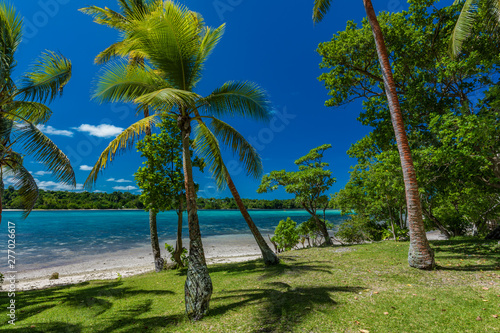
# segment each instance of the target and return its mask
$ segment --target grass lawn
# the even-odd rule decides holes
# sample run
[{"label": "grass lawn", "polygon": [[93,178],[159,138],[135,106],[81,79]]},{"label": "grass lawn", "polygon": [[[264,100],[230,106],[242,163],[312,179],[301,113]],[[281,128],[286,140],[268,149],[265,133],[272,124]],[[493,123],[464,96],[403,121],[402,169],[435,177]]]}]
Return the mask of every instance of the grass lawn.
[{"label": "grass lawn", "polygon": [[421,271],[409,268],[406,261],[408,243],[385,242],[347,247],[317,248],[292,251],[281,255],[282,262],[278,267],[266,268],[259,261],[209,266],[214,288],[209,315],[200,322],[190,323],[184,315],[184,292],[185,271],[167,271],[157,274],[153,273],[112,281],[96,281],[68,287],[59,287],[38,291],[18,293],[16,299],[18,321],[15,326],[7,325],[6,309],[8,298],[2,293],[0,328],[2,332],[198,332],[500,332],[500,281],[500,248],[495,241],[485,241],[461,238],[448,241],[431,242],[436,253],[437,269],[433,271]]}]

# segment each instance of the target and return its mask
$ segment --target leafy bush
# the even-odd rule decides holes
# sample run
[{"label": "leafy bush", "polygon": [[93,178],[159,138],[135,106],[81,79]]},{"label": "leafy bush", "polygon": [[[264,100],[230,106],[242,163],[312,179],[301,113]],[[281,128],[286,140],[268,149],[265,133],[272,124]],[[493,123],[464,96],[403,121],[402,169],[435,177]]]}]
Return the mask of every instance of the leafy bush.
[{"label": "leafy bush", "polygon": [[277,247],[278,251],[286,250],[290,250],[299,243],[299,234],[296,228],[297,223],[288,217],[286,221],[285,220],[281,220],[275,230],[274,236],[270,240],[275,243]]},{"label": "leafy bush", "polygon": [[393,239],[395,235],[395,240],[400,240],[405,239],[409,237],[409,229],[403,229],[398,226],[400,225],[394,224],[394,236],[392,230],[392,226],[389,225],[383,230],[382,235],[382,239]]},{"label": "leafy bush", "polygon": [[[165,243],[165,249],[169,252],[170,256],[170,260],[175,263],[175,259],[174,256],[175,252],[175,248],[167,243]],[[184,266],[187,266],[188,264],[188,251],[186,248],[182,248],[181,259],[182,262]]]},{"label": "leafy bush", "polygon": [[[317,246],[319,241],[323,239],[323,235],[321,231],[318,227],[312,216],[310,219],[302,223],[297,227],[297,231],[299,235],[300,241],[305,248],[305,241],[307,240],[309,246]],[[320,218],[321,221],[326,223],[327,230],[333,228],[333,224]],[[312,239],[312,244],[310,243]]]},{"label": "leafy bush", "polygon": [[347,243],[361,243],[367,241],[378,241],[382,239],[383,231],[383,227],[375,222],[366,217],[358,215],[353,215],[347,220],[339,226],[336,236],[340,241]]}]

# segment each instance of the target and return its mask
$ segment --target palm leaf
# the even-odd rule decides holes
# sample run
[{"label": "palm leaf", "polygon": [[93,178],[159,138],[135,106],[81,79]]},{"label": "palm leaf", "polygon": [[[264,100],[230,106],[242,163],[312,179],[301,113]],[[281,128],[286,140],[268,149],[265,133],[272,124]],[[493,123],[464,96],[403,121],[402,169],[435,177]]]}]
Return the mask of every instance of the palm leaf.
[{"label": "palm leaf", "polygon": [[203,27],[203,23],[201,16],[197,16],[197,21],[199,21],[200,26],[202,30],[201,35],[202,35],[199,50],[197,59],[194,65],[193,73],[196,73],[195,77],[193,77],[191,85],[191,89],[194,88],[201,78],[201,73],[203,69],[204,64],[207,60],[210,55],[221,39],[224,33],[225,29],[225,24],[222,25],[215,29],[208,27]]},{"label": "palm leaf", "polygon": [[90,6],[83,8],[79,9],[80,12],[93,16],[94,22],[103,25],[116,29],[119,29],[125,25],[126,21],[125,17],[121,14],[106,7],[102,8],[95,6]]},{"label": "palm leaf", "polygon": [[116,155],[128,149],[132,148],[134,143],[139,139],[142,134],[146,132],[146,129],[151,127],[158,122],[157,116],[153,115],[140,120],[127,128],[113,140],[110,143],[106,149],[101,154],[98,160],[91,171],[84,184],[84,188],[90,189],[96,183],[99,173],[102,171],[114,160]]},{"label": "palm leaf", "polygon": [[329,10],[331,4],[331,0],[316,0],[314,1],[313,14],[313,21],[314,23],[318,23],[323,20],[324,16]]},{"label": "palm leaf", "polygon": [[196,148],[197,155],[201,157],[209,169],[216,181],[218,188],[222,190],[227,185],[226,180],[226,174],[228,173],[222,158],[219,143],[215,136],[203,121],[198,120],[198,123],[194,130],[195,136],[194,145]]},{"label": "palm leaf", "polygon": [[22,86],[16,95],[21,95],[24,100],[37,100],[43,103],[52,101],[56,96],[62,93],[63,88],[71,78],[72,68],[71,62],[63,56],[50,51],[45,51],[35,64],[30,72],[24,75]]},{"label": "palm leaf", "polygon": [[35,206],[38,196],[38,187],[35,180],[31,174],[22,164],[22,158],[18,153],[11,152],[11,155],[4,156],[3,160],[2,177],[5,176],[11,177],[14,181],[14,186],[18,191],[18,195],[21,200],[21,205],[23,209],[23,218],[27,217]]},{"label": "palm leaf", "polygon": [[165,82],[152,70],[148,67],[129,66],[124,61],[108,65],[106,70],[99,78],[95,90],[93,98],[101,102],[122,102],[126,103],[131,102],[142,95],[154,92],[160,88],[165,87]]},{"label": "palm leaf", "polygon": [[[458,56],[461,51],[462,46],[464,42],[469,36],[471,32],[472,28],[477,12],[479,0],[466,0],[463,6],[459,17],[451,35],[449,47],[451,53],[454,57]],[[454,5],[455,5],[461,2],[461,0],[455,0]]]},{"label": "palm leaf", "polygon": [[24,152],[32,157],[46,166],[48,170],[52,171],[57,179],[62,182],[74,186],[76,186],[75,174],[68,157],[43,133],[35,126],[32,123],[25,122],[15,125],[16,129],[13,141],[22,146]]},{"label": "palm leaf", "polygon": [[213,132],[220,142],[230,147],[234,153],[238,155],[240,162],[242,162],[248,174],[255,178],[261,177],[263,170],[262,161],[257,151],[241,134],[228,124],[213,117],[210,126]]},{"label": "palm leaf", "polygon": [[140,96],[133,101],[138,104],[147,105],[159,109],[169,110],[174,106],[187,107],[195,105],[196,101],[200,96],[195,93],[189,91],[170,88],[165,88]]},{"label": "palm leaf", "polygon": [[199,100],[200,107],[206,110],[207,114],[215,116],[240,116],[258,120],[267,121],[270,119],[270,103],[264,91],[257,84],[246,82],[228,82],[216,90],[211,95]]},{"label": "palm leaf", "polygon": [[10,72],[14,63],[14,55],[22,39],[22,18],[17,13],[14,7],[2,2],[0,5],[0,32],[1,30],[0,39],[0,76],[4,77],[4,71]]},{"label": "palm leaf", "polygon": [[[25,101],[13,101],[5,106],[6,111],[8,111],[34,124],[41,124],[45,123],[51,118],[52,112],[50,108],[45,105],[41,103]],[[6,115],[16,121],[16,117]]]}]

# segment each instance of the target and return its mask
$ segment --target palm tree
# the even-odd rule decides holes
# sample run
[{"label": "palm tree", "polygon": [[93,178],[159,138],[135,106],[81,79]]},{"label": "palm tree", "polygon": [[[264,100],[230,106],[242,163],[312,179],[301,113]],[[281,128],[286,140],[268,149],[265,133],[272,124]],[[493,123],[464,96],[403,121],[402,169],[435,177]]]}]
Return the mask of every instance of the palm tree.
[{"label": "palm tree", "polygon": [[478,9],[483,3],[486,8],[486,23],[493,32],[500,22],[500,0],[455,0],[453,5],[457,5],[463,2],[463,6],[456,24],[453,31],[450,41],[450,53],[455,57],[460,54],[463,44],[470,35],[475,21],[478,17]]},{"label": "palm tree", "polygon": [[[101,8],[94,6],[88,7],[81,9],[82,12],[93,15],[96,23],[107,25],[125,32],[127,24],[133,21],[143,19],[149,15],[162,4],[162,1],[126,0],[119,0],[121,13],[114,12],[108,8]],[[261,251],[265,265],[274,265],[279,263],[279,259],[269,247],[248,212],[228,172],[224,173],[225,183],[229,188],[239,208]],[[131,65],[139,65],[143,66],[145,54],[131,46],[131,41],[124,38],[119,42],[115,43],[97,56],[95,61],[99,64],[105,63],[113,58],[130,52],[129,56]],[[155,262],[161,260],[156,227],[156,214],[150,209],[150,228],[153,251]],[[144,106],[144,117],[149,117],[149,109]],[[151,135],[151,131],[146,128],[146,136]]]},{"label": "palm tree", "polygon": [[[364,5],[374,36],[377,52],[383,75],[385,89],[388,100],[389,107],[402,167],[405,186],[409,228],[410,232],[410,245],[408,259],[410,267],[425,269],[431,269],[435,266],[434,255],[426,236],[423,220],[423,214],[418,189],[418,185],[410,149],[406,133],[398,97],[390,63],[382,32],[372,5],[371,0],[363,0]],[[315,0],[313,12],[313,21],[316,23],[322,20],[324,16],[329,9],[331,2],[330,0]]]},{"label": "palm tree", "polygon": [[166,116],[176,120],[181,133],[183,150],[183,163],[190,242],[188,269],[185,287],[186,311],[192,320],[201,319],[208,310],[212,289],[212,285],[206,264],[199,225],[190,149],[190,136],[193,131],[192,122],[197,122],[195,144],[201,156],[209,166],[219,184],[224,183],[226,170],[221,162],[219,143],[211,128],[229,141],[240,144],[234,147],[250,174],[255,175],[262,171],[260,159],[253,148],[231,127],[217,118],[221,116],[243,116],[261,120],[269,120],[269,105],[264,93],[258,86],[244,82],[228,82],[205,98],[193,92],[201,77],[202,69],[208,57],[222,36],[224,29],[224,25],[214,29],[205,26],[202,17],[183,6],[166,1],[161,9],[157,10],[145,19],[137,20],[126,26],[126,33],[129,50],[124,50],[127,55],[132,50],[142,55],[146,61],[142,66],[129,66],[122,61],[109,65],[104,73],[99,79],[95,95],[101,102],[134,102],[141,108],[149,108],[157,113],[133,124],[113,140],[101,155],[86,181],[86,186],[90,186],[95,182],[100,171],[115,158],[116,154],[130,146],[148,127],[155,125],[157,114],[162,113]]},{"label": "palm tree", "polygon": [[[49,51],[44,52],[30,71],[24,74],[22,81],[18,84],[13,80],[12,75],[16,63],[15,54],[21,42],[23,25],[22,20],[13,7],[0,2],[0,174],[0,185],[3,192],[3,178],[7,176],[13,179],[22,199],[25,218],[31,212],[38,196],[38,188],[35,181],[23,164],[23,155],[14,151],[14,147],[19,147],[25,155],[29,155],[46,166],[55,176],[61,182],[75,186],[76,182],[74,172],[66,155],[46,136],[35,125],[47,123],[52,113],[45,104],[50,102],[61,93],[63,88],[68,82],[71,77],[71,62],[67,59],[60,55]],[[2,204],[0,195],[0,223],[1,219]]]},{"label": "palm tree", "polygon": [[[143,19],[153,11],[162,6],[162,0],[118,0],[120,12],[114,11],[106,7],[102,8],[95,6],[91,6],[80,9],[80,11],[93,16],[95,23],[102,24],[122,32],[125,31],[128,24],[134,21]],[[135,50],[130,48],[129,39],[124,38],[113,44],[100,53],[95,59],[95,64],[105,64],[116,57],[123,56],[128,56],[130,66],[143,66],[145,61],[144,56]],[[164,264],[164,260],[161,256],[157,228],[157,214],[155,210],[149,209],[149,216],[150,237],[156,272],[160,272],[163,268]],[[149,116],[149,108],[144,107],[142,111],[145,119]],[[146,136],[151,136],[151,127],[146,127],[145,132]]]}]

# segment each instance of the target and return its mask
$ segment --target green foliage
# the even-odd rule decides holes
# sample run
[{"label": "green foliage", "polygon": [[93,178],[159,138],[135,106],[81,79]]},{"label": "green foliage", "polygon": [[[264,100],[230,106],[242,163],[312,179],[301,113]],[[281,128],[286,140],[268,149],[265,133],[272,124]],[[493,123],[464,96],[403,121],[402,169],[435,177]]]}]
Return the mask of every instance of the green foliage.
[{"label": "green foliage", "polygon": [[288,217],[286,220],[281,220],[275,230],[274,235],[270,240],[276,243],[279,251],[286,251],[290,250],[298,244],[299,240],[299,234],[296,228],[297,223]]},{"label": "green foliage", "polygon": [[[322,232],[319,228],[313,217],[297,226],[297,233],[299,234],[302,245],[305,246],[305,241],[307,240],[309,246],[313,245],[316,246],[320,245],[322,237],[323,237]],[[327,229],[333,228],[333,224],[320,218],[320,221],[326,225]],[[312,244],[310,243],[312,239]]]},{"label": "green foliage", "polygon": [[[187,267],[188,263],[188,251],[186,248],[182,248],[181,256],[180,256],[182,264],[183,262],[184,267]],[[167,243],[165,243],[165,248],[170,255],[170,260],[175,263],[175,256],[174,258],[175,252],[175,248]]]},{"label": "green foliage", "polygon": [[401,228],[397,225],[394,225],[394,234],[391,226],[386,226],[386,227],[382,232],[382,238],[383,240],[388,239],[392,239],[399,240],[408,239],[409,235],[409,230],[406,228]]},{"label": "green foliage", "polygon": [[378,241],[382,239],[383,235],[383,227],[372,220],[362,216],[358,215],[351,215],[350,218],[340,225],[335,235],[337,239],[338,239],[342,242],[353,244],[361,243],[367,241]]}]

